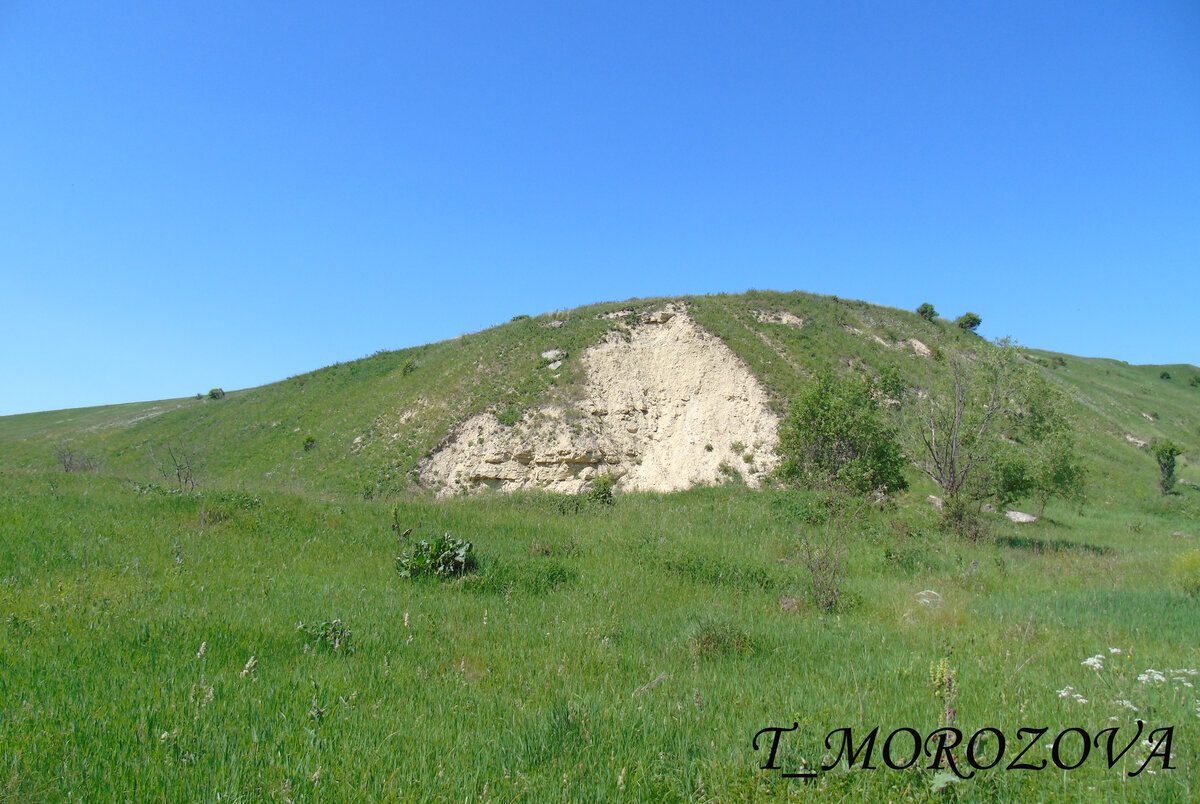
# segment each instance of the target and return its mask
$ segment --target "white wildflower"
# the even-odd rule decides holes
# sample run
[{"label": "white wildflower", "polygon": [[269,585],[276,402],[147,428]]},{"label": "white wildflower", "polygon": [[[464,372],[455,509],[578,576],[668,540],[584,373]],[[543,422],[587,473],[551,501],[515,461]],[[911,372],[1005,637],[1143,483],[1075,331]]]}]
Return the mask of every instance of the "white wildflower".
[{"label": "white wildflower", "polygon": [[197,660],[201,658],[205,655],[207,649],[207,645],[206,641],[202,641],[202,642],[196,655]]},{"label": "white wildflower", "polygon": [[1122,653],[1122,649],[1114,647],[1108,647],[1109,653],[1114,655]]},{"label": "white wildflower", "polygon": [[1141,711],[1131,702],[1127,700],[1121,699],[1112,701],[1115,705],[1122,706],[1135,712]]},{"label": "white wildflower", "polygon": [[1097,654],[1081,662],[1082,665],[1089,667],[1098,671],[1103,668],[1103,660],[1104,658],[1102,654]]},{"label": "white wildflower", "polygon": [[405,629],[408,629],[410,625],[410,621],[409,612],[405,611],[403,618],[403,624]]},{"label": "white wildflower", "polygon": [[1070,686],[1067,686],[1057,691],[1060,698],[1065,698],[1070,696],[1074,692],[1074,688]]},{"label": "white wildflower", "polygon": [[1089,703],[1088,699],[1076,693],[1073,697],[1076,701],[1082,705]]},{"label": "white wildflower", "polygon": [[1148,668],[1144,673],[1138,675],[1137,679],[1140,683],[1145,684],[1149,682],[1159,683],[1163,683],[1167,680],[1164,674],[1152,668]]}]

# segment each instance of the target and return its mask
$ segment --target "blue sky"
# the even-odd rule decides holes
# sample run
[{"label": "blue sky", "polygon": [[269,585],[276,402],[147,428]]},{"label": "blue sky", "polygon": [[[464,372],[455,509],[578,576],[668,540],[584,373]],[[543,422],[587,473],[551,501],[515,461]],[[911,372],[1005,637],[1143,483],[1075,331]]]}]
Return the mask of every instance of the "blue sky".
[{"label": "blue sky", "polygon": [[1012,335],[1026,345],[1142,363],[1200,362],[1200,7],[1193,0],[1129,2],[880,3],[206,3],[5,3],[0,14],[0,414],[167,397],[252,386],[376,351],[435,341],[527,314],[634,296],[794,288],[912,309],[928,299],[946,316],[977,311],[987,336]]}]

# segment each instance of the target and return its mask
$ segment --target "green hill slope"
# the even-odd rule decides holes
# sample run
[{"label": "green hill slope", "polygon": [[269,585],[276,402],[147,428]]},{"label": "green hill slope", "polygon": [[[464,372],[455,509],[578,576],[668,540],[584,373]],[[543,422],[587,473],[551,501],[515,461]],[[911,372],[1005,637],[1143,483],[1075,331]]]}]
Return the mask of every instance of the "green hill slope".
[{"label": "green hill slope", "polygon": [[[157,481],[172,462],[167,449],[190,458],[198,485],[216,488],[245,486],[324,495],[388,497],[418,489],[417,465],[467,417],[490,409],[507,422],[550,401],[568,404],[583,384],[582,353],[606,334],[669,302],[682,303],[697,323],[721,339],[757,376],[778,413],[815,371],[828,366],[852,367],[875,373],[891,366],[912,383],[939,369],[938,357],[974,347],[981,339],[944,321],[931,323],[910,312],[831,297],[755,291],[746,294],[638,300],[600,304],[552,315],[518,316],[507,324],[440,343],[377,354],[211,400],[205,397],[0,417],[0,468],[46,469],[54,466],[63,448],[97,461],[106,473],[143,482]],[[1200,371],[1194,366],[1130,366],[1116,361],[1032,352],[1040,368],[1069,390],[1076,401],[1076,419],[1094,457],[1096,489],[1105,495],[1133,493],[1129,477],[1144,478],[1142,492],[1153,493],[1154,463],[1137,442],[1169,437],[1185,447],[1180,477],[1200,483],[1191,473],[1200,440],[1200,388],[1188,384]],[[567,353],[560,368],[548,373],[542,353],[557,348]]]},{"label": "green hill slope", "polygon": [[[1052,502],[1039,522],[1018,525],[996,512],[970,537],[951,534],[925,497],[936,489],[911,469],[909,491],[845,517],[814,491],[728,484],[673,493],[635,492],[600,501],[525,492],[437,498],[417,471],[475,413],[507,429],[548,404],[574,412],[587,402],[590,346],[638,340],[628,327],[673,301],[737,355],[779,413],[817,370],[896,372],[914,384],[946,370],[946,358],[983,345],[977,335],[903,311],[799,293],[761,293],[612,303],[512,322],[451,341],[369,357],[212,400],[192,398],[0,417],[0,802],[99,800],[362,801],[1194,801],[1200,784],[1200,531],[1200,480],[1195,471],[1200,401],[1191,366],[1149,367],[1035,351],[1028,360],[1070,395],[1074,423],[1090,472],[1086,506]],[[966,779],[948,780],[927,754],[901,770],[880,760],[893,732],[903,755],[949,722],[982,748]],[[477,571],[456,579],[399,576],[397,554],[445,533],[472,541]],[[1138,443],[1159,437],[1184,445],[1179,494],[1159,494],[1155,461]],[[857,745],[879,726],[872,759],[835,757],[826,740],[849,728]],[[189,461],[197,493],[175,493],[171,456]],[[790,726],[772,770],[758,732]],[[1174,728],[1174,742],[1152,757],[1152,730]],[[779,774],[828,766],[811,782]],[[1025,759],[1043,771],[1009,769],[1028,743]],[[64,473],[59,456],[91,467]]]}]

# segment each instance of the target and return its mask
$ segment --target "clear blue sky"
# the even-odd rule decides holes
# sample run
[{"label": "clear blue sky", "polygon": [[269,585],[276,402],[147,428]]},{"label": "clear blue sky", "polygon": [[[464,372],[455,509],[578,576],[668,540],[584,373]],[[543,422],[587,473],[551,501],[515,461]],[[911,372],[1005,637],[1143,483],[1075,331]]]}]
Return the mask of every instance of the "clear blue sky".
[{"label": "clear blue sky", "polygon": [[1200,5],[1195,0],[1124,2],[639,2],[205,3],[9,2],[0,17],[0,414],[166,397],[256,385],[376,351],[438,340],[528,314],[631,296],[796,288],[907,308],[931,300],[942,314],[981,313],[985,336],[1012,335],[1026,345],[1142,363],[1200,362]]}]

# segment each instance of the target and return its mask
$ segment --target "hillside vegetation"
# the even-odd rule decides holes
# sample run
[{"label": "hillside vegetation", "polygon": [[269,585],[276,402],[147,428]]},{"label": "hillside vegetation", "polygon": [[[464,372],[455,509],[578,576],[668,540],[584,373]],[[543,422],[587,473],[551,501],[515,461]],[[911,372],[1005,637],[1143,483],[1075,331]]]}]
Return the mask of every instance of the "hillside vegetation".
[{"label": "hillside vegetation", "polygon": [[[779,415],[818,372],[895,374],[915,386],[944,371],[951,356],[984,348],[982,338],[947,321],[859,302],[792,292],[615,302],[514,321],[452,340],[366,358],[226,395],[0,417],[0,801],[154,800],[315,801],[689,801],[886,800],[1195,801],[1200,794],[1200,476],[1200,395],[1194,366],[1144,366],[1030,350],[1027,362],[1063,392],[1088,471],[1084,505],[1052,500],[1038,523],[1014,524],[997,512],[977,539],[949,535],[926,497],[939,489],[909,466],[907,490],[854,516],[809,488],[749,488],[731,471],[723,484],[671,494],[637,492],[571,497],[534,492],[437,497],[419,478],[421,463],[473,415],[490,412],[506,428],[546,404],[581,405],[586,349],[672,302],[723,341],[755,375]],[[759,729],[792,725],[776,760],[785,772],[835,763],[825,735],[848,726],[859,740],[908,726],[924,736],[949,723],[968,736],[992,726],[1011,741],[1003,764],[961,780],[923,760],[904,770],[836,767],[810,781],[783,778],[750,743]],[[1153,748],[1139,743],[1110,769],[1099,741],[1078,769],[1004,770],[1021,746],[1018,728],[1049,729],[1027,760],[1050,760],[1049,744],[1064,730],[1118,728],[1122,747],[1140,719],[1151,729],[1174,726],[1171,767],[1133,775]],[[478,570],[453,579],[399,577],[396,556],[444,532],[473,542]],[[814,593],[813,560],[829,543],[843,548],[836,606]],[[1176,493],[1163,495],[1147,443],[1168,439],[1181,446]],[[1079,735],[1064,737],[1063,752],[1079,757]],[[566,353],[551,371],[548,350]]]}]

